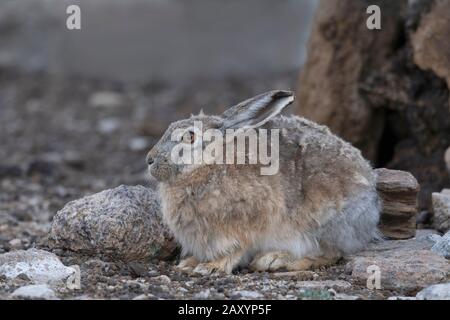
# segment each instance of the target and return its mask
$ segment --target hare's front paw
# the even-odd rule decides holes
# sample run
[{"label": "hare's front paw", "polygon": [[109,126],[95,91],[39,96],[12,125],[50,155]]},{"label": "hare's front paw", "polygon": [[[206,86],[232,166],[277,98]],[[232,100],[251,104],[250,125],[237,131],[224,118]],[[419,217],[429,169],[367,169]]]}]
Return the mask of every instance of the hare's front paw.
[{"label": "hare's front paw", "polygon": [[197,265],[199,264],[198,260],[194,257],[189,257],[180,261],[176,268],[182,271],[188,272],[192,272]]}]

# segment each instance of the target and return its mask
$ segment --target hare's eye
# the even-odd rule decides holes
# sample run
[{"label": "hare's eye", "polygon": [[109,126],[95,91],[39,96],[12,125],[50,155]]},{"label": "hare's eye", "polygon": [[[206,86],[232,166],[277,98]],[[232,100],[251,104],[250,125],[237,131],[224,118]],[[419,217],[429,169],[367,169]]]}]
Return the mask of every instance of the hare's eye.
[{"label": "hare's eye", "polygon": [[183,141],[184,143],[193,144],[195,140],[195,133],[192,131],[187,131],[183,136]]}]

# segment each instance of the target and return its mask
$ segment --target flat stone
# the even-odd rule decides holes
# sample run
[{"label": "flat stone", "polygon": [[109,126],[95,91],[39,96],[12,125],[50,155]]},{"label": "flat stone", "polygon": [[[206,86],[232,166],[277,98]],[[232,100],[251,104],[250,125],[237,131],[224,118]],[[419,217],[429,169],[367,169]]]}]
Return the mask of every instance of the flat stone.
[{"label": "flat stone", "polygon": [[28,250],[19,250],[10,252],[0,255],[0,274],[10,279],[14,279],[20,275],[28,277],[34,284],[59,284],[64,281],[75,272],[75,269],[63,265],[56,255],[47,251],[35,249],[30,249]]},{"label": "flat stone", "polygon": [[157,196],[153,190],[140,186],[122,186],[108,190],[70,202],[61,210],[54,217],[49,238],[49,245],[53,248],[60,248],[72,251],[130,261],[154,258],[165,259],[173,256],[177,249],[176,243],[166,227],[162,223],[159,204]]},{"label": "flat stone", "polygon": [[382,289],[395,290],[401,291],[406,293],[422,289],[430,285],[446,281],[450,276],[450,265],[446,259],[430,250],[434,243],[430,238],[431,231],[418,230],[417,236],[409,240],[383,241],[376,244],[371,244],[366,250],[347,258],[349,261],[347,266],[355,282],[365,286],[369,277],[368,268],[371,266],[377,266],[380,271]]},{"label": "flat stone", "polygon": [[450,281],[449,283],[433,285],[424,289],[417,294],[416,297],[419,300],[450,300]]},{"label": "flat stone", "polygon": [[41,285],[30,285],[21,287],[17,289],[12,293],[11,297],[14,298],[28,299],[51,300],[55,300],[59,299],[57,298],[55,293],[51,288],[44,284],[39,284]]},{"label": "flat stone", "polygon": [[415,177],[411,173],[404,171],[381,168],[375,170],[378,176],[377,183],[377,189],[383,192],[417,192],[420,188],[420,187]]}]

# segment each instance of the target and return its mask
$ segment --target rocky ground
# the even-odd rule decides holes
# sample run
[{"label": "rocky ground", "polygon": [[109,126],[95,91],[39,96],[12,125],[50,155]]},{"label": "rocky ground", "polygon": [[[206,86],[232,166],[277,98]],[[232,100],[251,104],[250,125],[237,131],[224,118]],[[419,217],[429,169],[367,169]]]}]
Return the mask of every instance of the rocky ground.
[{"label": "rocky ground", "polygon": [[[386,299],[399,296],[415,297],[418,292],[430,285],[449,282],[450,269],[442,239],[430,232],[420,232],[414,240],[388,241],[375,244],[365,252],[347,258],[334,267],[308,272],[251,273],[247,270],[238,270],[232,275],[206,277],[183,273],[175,269],[176,254],[172,260],[169,254],[163,262],[151,255],[143,261],[126,262],[107,255],[97,257],[88,252],[75,253],[55,248],[49,239],[53,217],[69,201],[121,185],[141,185],[152,188],[153,184],[146,175],[145,155],[171,121],[184,117],[203,108],[205,112],[218,112],[230,105],[261,92],[276,88],[293,89],[296,82],[296,73],[279,75],[271,79],[228,79],[174,89],[161,83],[151,83],[140,86],[130,86],[85,79],[63,79],[43,74],[22,74],[16,70],[0,69],[0,135],[3,139],[0,151],[0,299],[17,299],[34,297],[52,299],[226,299]],[[378,291],[367,288],[368,266],[379,266],[381,274],[381,287]],[[71,273],[78,265],[81,272],[81,290],[67,287],[67,275]],[[449,289],[433,288],[418,297],[430,297]],[[440,251],[430,250],[436,241],[441,241]],[[42,251],[28,250],[34,248],[53,252],[54,256]],[[28,260],[27,267],[19,264]],[[92,223],[85,228],[94,228]],[[50,276],[61,275],[59,279]]]}]

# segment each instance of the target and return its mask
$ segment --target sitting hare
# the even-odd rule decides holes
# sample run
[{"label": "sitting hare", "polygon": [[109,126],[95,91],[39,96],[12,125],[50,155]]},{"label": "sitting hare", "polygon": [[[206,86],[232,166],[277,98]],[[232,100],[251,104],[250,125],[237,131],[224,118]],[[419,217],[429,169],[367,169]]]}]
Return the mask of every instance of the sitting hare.
[{"label": "sitting hare", "polygon": [[[296,116],[283,116],[279,113],[294,100],[293,93],[285,91],[272,91],[245,101],[229,109],[220,116],[197,115],[171,124],[161,139],[148,154],[147,159],[150,174],[159,181],[159,195],[161,199],[163,219],[181,245],[183,259],[177,267],[202,274],[217,272],[231,273],[236,267],[248,265],[254,270],[262,271],[287,270],[305,270],[333,264],[344,255],[363,249],[372,239],[377,238],[380,204],[376,189],[376,177],[371,167],[358,150],[331,133],[328,128]],[[223,148],[250,129],[268,131],[279,128],[278,171],[274,174],[261,174],[262,164],[209,163],[205,161],[191,164],[173,160],[173,149],[177,146],[184,145],[201,152],[211,144],[223,143]],[[211,128],[224,135],[231,129],[238,129],[233,138],[208,142],[200,140],[200,134]],[[197,122],[202,124],[201,132],[193,125]],[[180,132],[177,139],[173,138],[175,132]],[[275,152],[277,148],[271,144],[271,151]]]}]

